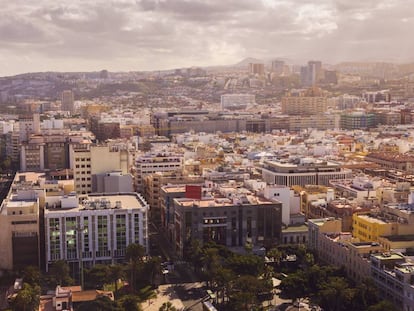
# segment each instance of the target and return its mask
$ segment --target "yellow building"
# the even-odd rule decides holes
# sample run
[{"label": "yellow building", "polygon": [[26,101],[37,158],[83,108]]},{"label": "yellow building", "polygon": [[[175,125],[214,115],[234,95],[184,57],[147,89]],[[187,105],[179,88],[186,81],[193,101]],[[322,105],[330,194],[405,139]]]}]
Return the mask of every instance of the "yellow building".
[{"label": "yellow building", "polygon": [[358,238],[363,242],[371,241],[378,242],[380,236],[386,236],[393,235],[397,234],[398,230],[398,224],[394,222],[389,222],[385,220],[374,217],[367,214],[366,215],[360,214],[353,214],[353,237]]}]

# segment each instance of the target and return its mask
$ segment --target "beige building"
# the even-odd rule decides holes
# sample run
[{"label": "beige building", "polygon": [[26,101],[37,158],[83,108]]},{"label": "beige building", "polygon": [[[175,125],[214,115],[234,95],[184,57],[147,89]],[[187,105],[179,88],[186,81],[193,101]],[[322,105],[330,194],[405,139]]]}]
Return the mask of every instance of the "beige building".
[{"label": "beige building", "polygon": [[66,90],[62,92],[61,101],[61,110],[65,111],[69,111],[71,115],[72,114],[75,112],[74,100],[74,96],[73,91],[69,90]]},{"label": "beige building", "polygon": [[308,219],[309,236],[308,243],[308,247],[313,250],[319,250],[319,236],[324,233],[334,233],[341,232],[342,223],[340,219],[336,219],[332,217],[327,218],[315,219]]},{"label": "beige building", "polygon": [[38,178],[40,174],[31,174],[25,175],[17,174],[12,184],[11,189],[6,199],[4,199],[0,207],[0,248],[1,252],[0,261],[0,269],[10,270],[30,265],[40,266],[40,247],[41,239],[39,219],[40,209],[40,205],[44,200],[45,192],[40,189],[29,189],[32,182]]},{"label": "beige building", "polygon": [[185,176],[179,173],[170,171],[168,172],[158,172],[148,175],[144,177],[144,189],[143,194],[151,209],[151,219],[154,223],[158,224],[162,222],[161,213],[161,205],[160,196],[162,187],[168,185],[189,183],[190,184],[203,182],[205,178],[199,177],[193,177]]},{"label": "beige building", "polygon": [[178,153],[164,152],[151,152],[137,157],[135,163],[135,186],[137,191],[144,191],[144,183],[143,183],[145,176],[158,172],[166,172],[170,171],[181,172],[183,167],[184,158],[183,154]]},{"label": "beige building", "polygon": [[339,232],[335,233],[324,233],[319,235],[319,240],[317,252],[319,259],[331,265],[339,267],[344,266],[348,276],[357,281],[361,281],[370,278],[371,272],[371,265],[369,259],[371,253],[378,253],[383,251],[383,247],[379,243],[369,242],[361,242],[357,239],[352,238],[351,233],[347,232],[344,233]]},{"label": "beige building", "polygon": [[322,114],[327,111],[327,97],[320,97],[314,96],[316,97],[302,96],[288,96],[282,98],[282,113],[292,115],[313,115]]},{"label": "beige building", "polygon": [[129,154],[127,150],[122,150],[118,148],[112,148],[108,146],[91,146],[89,150],[72,150],[73,169],[76,193],[81,194],[91,193],[93,188],[93,175],[112,172],[115,171],[119,171],[123,174],[129,174]]}]

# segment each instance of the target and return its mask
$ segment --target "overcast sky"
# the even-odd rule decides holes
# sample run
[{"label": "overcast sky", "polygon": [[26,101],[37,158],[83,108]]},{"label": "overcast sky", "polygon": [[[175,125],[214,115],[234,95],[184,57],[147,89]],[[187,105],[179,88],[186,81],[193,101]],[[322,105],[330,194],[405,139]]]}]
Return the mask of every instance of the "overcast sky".
[{"label": "overcast sky", "polygon": [[154,70],[182,67],[233,64],[246,57],[267,58],[287,58],[298,61],[316,59],[331,63],[353,60],[381,60],[401,62],[414,61],[414,0],[190,0],[0,0],[0,76],[33,71],[88,71],[106,69],[113,71]]}]

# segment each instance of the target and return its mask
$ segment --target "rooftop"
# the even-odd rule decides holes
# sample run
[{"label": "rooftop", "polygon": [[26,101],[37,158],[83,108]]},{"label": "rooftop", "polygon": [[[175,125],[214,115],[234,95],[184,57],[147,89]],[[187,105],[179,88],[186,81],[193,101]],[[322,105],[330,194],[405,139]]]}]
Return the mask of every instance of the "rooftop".
[{"label": "rooftop", "polygon": [[134,193],[119,193],[117,194],[109,194],[89,195],[83,199],[82,203],[77,203],[76,206],[64,208],[57,207],[49,208],[45,210],[45,214],[55,212],[64,212],[69,210],[72,211],[95,210],[116,209],[136,209],[145,208],[147,204],[140,194]]}]

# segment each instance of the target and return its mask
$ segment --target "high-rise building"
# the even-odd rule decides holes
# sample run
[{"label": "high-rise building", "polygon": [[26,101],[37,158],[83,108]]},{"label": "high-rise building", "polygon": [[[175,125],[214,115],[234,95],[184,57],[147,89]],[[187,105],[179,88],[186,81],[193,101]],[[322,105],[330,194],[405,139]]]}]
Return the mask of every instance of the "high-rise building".
[{"label": "high-rise building", "polygon": [[322,96],[317,95],[322,95],[315,92],[309,92],[303,95],[295,96],[286,96],[282,98],[282,113],[292,115],[316,115],[325,113],[327,110],[327,98]]},{"label": "high-rise building", "polygon": [[323,78],[322,62],[320,61],[309,61],[307,65],[308,66],[302,66],[301,69],[300,74],[301,80],[301,84],[305,86],[314,86],[320,82]]},{"label": "high-rise building", "polygon": [[249,73],[255,75],[260,75],[260,76],[264,75],[265,71],[264,68],[264,64],[262,63],[249,63]]},{"label": "high-rise building", "polygon": [[277,75],[279,75],[283,73],[285,68],[285,62],[281,60],[276,60],[272,61],[272,72],[276,74]]},{"label": "high-rise building", "polygon": [[69,90],[66,90],[62,92],[61,99],[61,110],[65,111],[69,111],[72,115],[73,114],[75,110],[74,103],[74,96],[73,91]]}]

